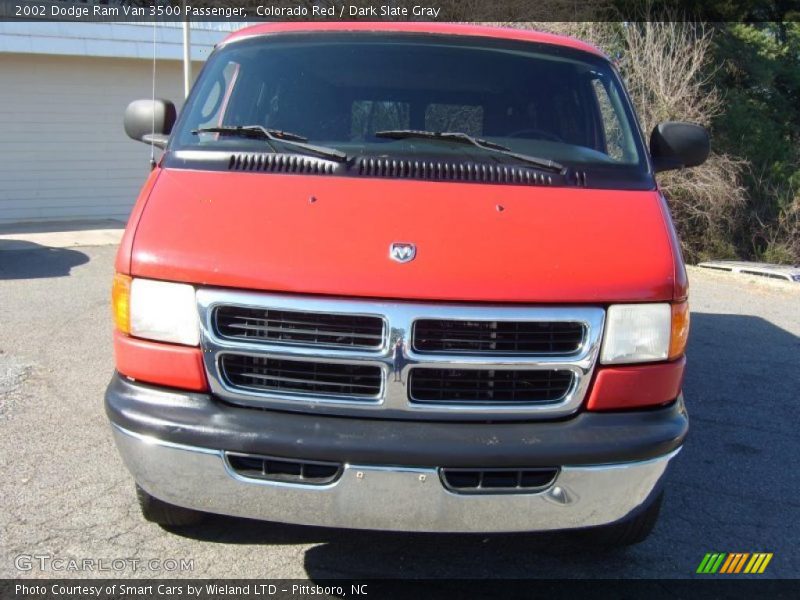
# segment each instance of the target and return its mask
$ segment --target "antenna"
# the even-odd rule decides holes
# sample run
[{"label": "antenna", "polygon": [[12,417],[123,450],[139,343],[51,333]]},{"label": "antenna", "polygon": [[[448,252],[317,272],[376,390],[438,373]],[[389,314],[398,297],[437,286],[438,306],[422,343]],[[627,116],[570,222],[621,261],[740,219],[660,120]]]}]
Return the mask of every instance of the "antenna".
[{"label": "antenna", "polygon": [[[153,21],[153,43],[152,47],[153,51],[152,74],[152,92],[151,99],[154,107],[155,105],[156,93],[156,29],[157,23],[155,19]],[[154,138],[155,134],[155,110],[151,109],[152,118],[151,128],[150,161],[151,170],[156,167]]]},{"label": "antenna", "polygon": [[183,0],[183,12],[184,16],[183,27],[183,63],[184,85],[184,98],[188,97],[191,86],[191,69],[192,71],[191,58],[190,41],[191,29],[186,0]]}]

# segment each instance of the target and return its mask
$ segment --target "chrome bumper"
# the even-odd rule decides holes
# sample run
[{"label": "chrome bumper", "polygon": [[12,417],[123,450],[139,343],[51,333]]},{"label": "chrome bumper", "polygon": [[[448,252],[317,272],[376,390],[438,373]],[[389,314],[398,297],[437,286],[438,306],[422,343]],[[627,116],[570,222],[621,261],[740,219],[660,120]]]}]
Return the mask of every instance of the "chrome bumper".
[{"label": "chrome bumper", "polygon": [[360,529],[430,532],[499,532],[561,530],[602,525],[618,521],[637,509],[659,487],[669,462],[680,450],[646,461],[590,466],[563,466],[553,486],[539,493],[468,495],[451,493],[442,485],[437,469],[429,468],[346,465],[340,478],[328,486],[311,486],[247,479],[230,470],[220,450],[174,444],[131,432],[112,424],[115,440],[124,461],[138,483],[150,494],[172,504],[218,514],[298,524]]}]

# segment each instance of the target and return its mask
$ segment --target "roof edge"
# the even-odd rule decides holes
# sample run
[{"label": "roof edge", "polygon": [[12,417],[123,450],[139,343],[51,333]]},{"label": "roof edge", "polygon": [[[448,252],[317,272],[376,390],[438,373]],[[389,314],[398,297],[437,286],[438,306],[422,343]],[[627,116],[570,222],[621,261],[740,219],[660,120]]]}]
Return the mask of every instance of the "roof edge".
[{"label": "roof edge", "polygon": [[504,27],[455,23],[408,22],[309,22],[274,22],[258,24],[246,27],[228,36],[222,41],[221,45],[243,38],[278,33],[309,32],[401,32],[446,35],[455,35],[524,41],[548,44],[581,50],[608,59],[602,51],[593,45],[576,38],[533,30]]}]

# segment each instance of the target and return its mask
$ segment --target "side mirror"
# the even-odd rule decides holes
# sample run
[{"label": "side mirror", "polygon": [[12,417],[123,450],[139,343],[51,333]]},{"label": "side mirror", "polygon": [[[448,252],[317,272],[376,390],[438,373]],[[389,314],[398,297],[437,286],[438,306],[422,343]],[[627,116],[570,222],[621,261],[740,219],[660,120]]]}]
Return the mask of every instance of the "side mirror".
[{"label": "side mirror", "polygon": [[650,138],[650,151],[656,172],[697,166],[706,161],[710,151],[710,142],[707,130],[703,127],[695,124],[683,122],[662,122],[653,129]]},{"label": "side mirror", "polygon": [[157,146],[162,149],[166,147],[170,133],[175,122],[177,114],[174,104],[167,100],[159,99],[153,100],[145,99],[131,102],[126,108],[124,116],[124,128],[127,135],[133,139]]}]

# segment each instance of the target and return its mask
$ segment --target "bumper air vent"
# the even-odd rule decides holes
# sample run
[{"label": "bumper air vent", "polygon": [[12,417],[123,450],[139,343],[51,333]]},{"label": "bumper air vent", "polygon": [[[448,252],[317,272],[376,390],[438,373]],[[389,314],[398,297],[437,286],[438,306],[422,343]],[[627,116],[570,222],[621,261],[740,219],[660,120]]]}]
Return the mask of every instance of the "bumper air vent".
[{"label": "bumper air vent", "polygon": [[442,468],[440,472],[441,479],[446,488],[457,493],[473,494],[484,493],[528,493],[541,491],[552,485],[558,473],[558,468],[501,469]]},{"label": "bumper air vent", "polygon": [[573,384],[573,372],[565,370],[504,370],[415,368],[411,370],[408,388],[410,400],[415,403],[436,404],[445,404],[449,403],[486,405],[499,404],[532,404],[558,401],[565,397]]},{"label": "bumper air vent", "polygon": [[325,485],[336,481],[342,473],[342,464],[335,463],[277,458],[227,452],[225,458],[230,468],[239,475],[246,478],[307,485]]},{"label": "bumper air vent", "polygon": [[222,306],[215,309],[214,316],[214,323],[217,335],[223,338],[248,342],[278,343],[293,345],[334,347],[360,349],[376,349],[382,347],[384,336],[384,320],[380,317],[333,314],[232,306]]},{"label": "bumper air vent", "polygon": [[426,319],[415,321],[413,333],[413,349],[421,353],[453,353],[508,354],[558,355],[575,353],[581,348],[586,333],[583,324],[576,322],[477,321],[457,320]]},{"label": "bumper air vent", "polygon": [[312,396],[341,396],[354,399],[376,400],[381,391],[382,381],[382,372],[380,366],[347,364],[278,359],[269,357],[257,357],[248,355],[224,354],[220,360],[220,369],[225,380],[234,388],[264,393],[277,393],[305,394]]}]

